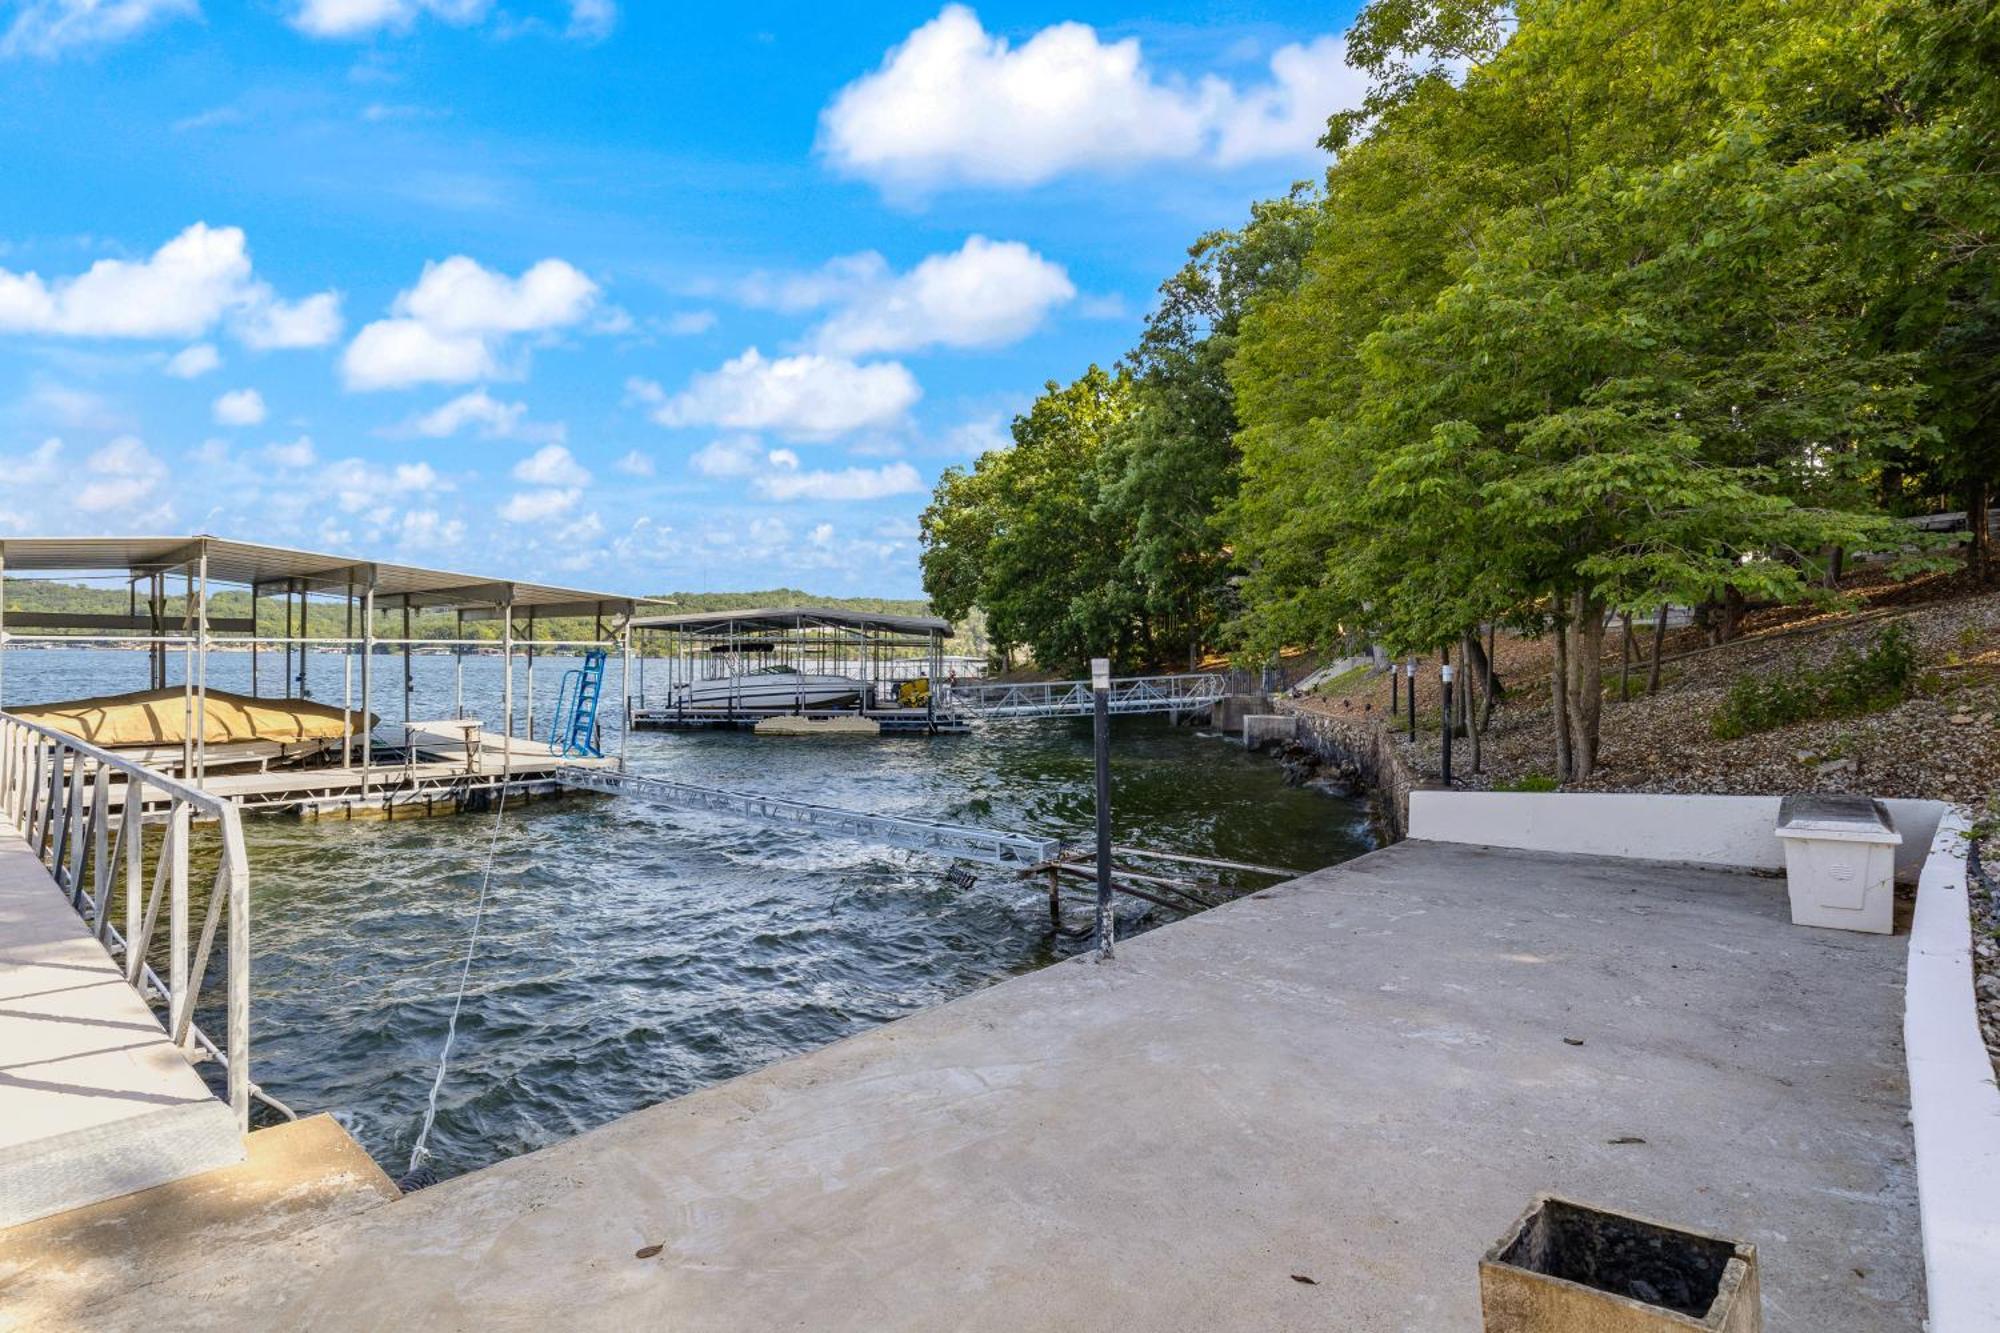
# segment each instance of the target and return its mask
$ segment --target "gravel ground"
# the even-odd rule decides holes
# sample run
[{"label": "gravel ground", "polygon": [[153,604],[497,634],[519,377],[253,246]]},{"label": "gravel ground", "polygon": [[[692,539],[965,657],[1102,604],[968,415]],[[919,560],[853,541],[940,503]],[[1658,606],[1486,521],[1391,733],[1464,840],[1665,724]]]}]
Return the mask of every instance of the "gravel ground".
[{"label": "gravel ground", "polygon": [[[1619,701],[1616,656],[1608,667],[1598,770],[1568,790],[1744,794],[1819,791],[1952,800],[1973,810],[1986,880],[1972,884],[1976,979],[1983,1032],[2000,1072],[2000,842],[2000,591],[1974,595],[1956,577],[1870,583],[1865,575],[1845,589],[1862,607],[1839,615],[1804,609],[1768,611],[1746,619],[1745,637],[1706,652],[1699,630],[1669,633],[1659,693],[1646,697],[1644,661],[1634,661],[1631,700]],[[1733,682],[1741,675],[1823,664],[1844,647],[1860,651],[1891,622],[1906,626],[1920,655],[1919,685],[1912,697],[1892,709],[1863,716],[1812,721],[1729,740],[1714,737],[1713,718]],[[1502,787],[1554,773],[1549,678],[1552,651],[1547,640],[1500,639],[1495,664],[1508,692],[1484,739],[1481,771],[1474,775],[1467,738],[1454,742],[1453,782],[1469,789]],[[1437,665],[1434,660],[1419,667],[1419,740],[1402,743],[1408,763],[1434,780],[1440,771]],[[1305,706],[1336,714],[1387,717],[1388,680],[1375,676],[1353,682],[1339,695],[1304,701]],[[1650,626],[1637,626],[1635,660],[1650,650]],[[1614,631],[1606,640],[1615,653],[1620,638]]]}]

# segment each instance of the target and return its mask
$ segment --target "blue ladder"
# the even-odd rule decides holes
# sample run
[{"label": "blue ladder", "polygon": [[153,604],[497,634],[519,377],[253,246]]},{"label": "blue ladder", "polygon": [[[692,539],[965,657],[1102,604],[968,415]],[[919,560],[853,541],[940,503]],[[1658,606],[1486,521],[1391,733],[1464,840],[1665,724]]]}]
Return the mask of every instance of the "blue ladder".
[{"label": "blue ladder", "polygon": [[548,747],[551,754],[567,757],[601,757],[602,753],[596,743],[596,722],[607,653],[601,650],[590,650],[585,653],[582,667],[566,672],[561,682],[555,712],[558,727],[551,734]]}]

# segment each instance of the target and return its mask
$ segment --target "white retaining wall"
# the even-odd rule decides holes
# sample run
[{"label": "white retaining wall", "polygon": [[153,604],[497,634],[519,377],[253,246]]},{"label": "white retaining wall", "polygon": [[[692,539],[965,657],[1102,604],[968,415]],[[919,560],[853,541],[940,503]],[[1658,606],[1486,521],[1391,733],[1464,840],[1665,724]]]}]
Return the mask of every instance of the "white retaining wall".
[{"label": "white retaining wall", "polygon": [[[2000,1092],[1978,1025],[1973,983],[1966,863],[1967,817],[1962,810],[1939,801],[1885,800],[1904,842],[1898,849],[1898,876],[1919,883],[1908,954],[1904,1025],[1931,1333],[2000,1333]],[[1410,794],[1410,837],[1435,841],[1782,871],[1785,857],[1775,830],[1779,798],[1591,793],[1489,793],[1416,790]]]},{"label": "white retaining wall", "polygon": [[[1775,835],[1779,796],[1694,796],[1633,793],[1536,793],[1416,791],[1410,793],[1409,836],[1417,839],[1523,849],[1694,863],[1783,872],[1784,848]],[[1946,805],[1940,801],[1891,799],[1884,802],[1904,840],[1897,850],[1897,878],[1914,883]]]}]

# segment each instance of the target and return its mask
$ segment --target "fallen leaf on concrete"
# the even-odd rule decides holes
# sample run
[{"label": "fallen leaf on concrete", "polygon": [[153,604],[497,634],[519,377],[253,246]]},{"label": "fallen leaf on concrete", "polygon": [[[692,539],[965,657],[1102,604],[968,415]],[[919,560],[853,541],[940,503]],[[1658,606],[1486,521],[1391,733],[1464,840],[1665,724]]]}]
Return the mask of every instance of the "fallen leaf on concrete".
[{"label": "fallen leaf on concrete", "polygon": [[644,1246],[635,1252],[635,1257],[639,1259],[648,1259],[656,1256],[661,1253],[663,1246],[658,1244]]},{"label": "fallen leaf on concrete", "polygon": [[1584,1045],[1584,1039],[1577,1037],[1564,1036],[1562,1039],[1565,1044],[1576,1047],[1580,1047]]},{"label": "fallen leaf on concrete", "polygon": [[1291,1279],[1295,1282],[1307,1285],[1318,1285],[1316,1279],[1300,1274],[1291,1274]]},{"label": "fallen leaf on concrete", "polygon": [[1607,1143],[1614,1146],[1631,1145],[1641,1145],[1646,1144],[1647,1140],[1638,1136],[1625,1135],[1608,1139]]}]

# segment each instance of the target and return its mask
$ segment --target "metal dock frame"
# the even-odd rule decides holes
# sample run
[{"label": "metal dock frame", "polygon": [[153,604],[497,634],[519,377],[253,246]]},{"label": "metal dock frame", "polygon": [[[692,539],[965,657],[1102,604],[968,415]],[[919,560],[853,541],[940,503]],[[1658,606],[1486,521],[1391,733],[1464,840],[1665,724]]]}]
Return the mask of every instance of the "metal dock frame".
[{"label": "metal dock frame", "polygon": [[[941,706],[960,715],[974,719],[1091,716],[1095,706],[1089,681],[1059,681],[1018,683],[948,685],[942,692]],[[1205,711],[1226,693],[1224,677],[1209,672],[1113,679],[1107,707],[1111,714],[1179,714]]]},{"label": "metal dock frame", "polygon": [[810,833],[933,853],[948,858],[1025,870],[1051,861],[1061,853],[1061,842],[1056,839],[831,807],[779,797],[709,788],[636,774],[578,768],[562,768],[555,775],[565,786],[632,798],[671,808],[704,812],[796,829]]}]

